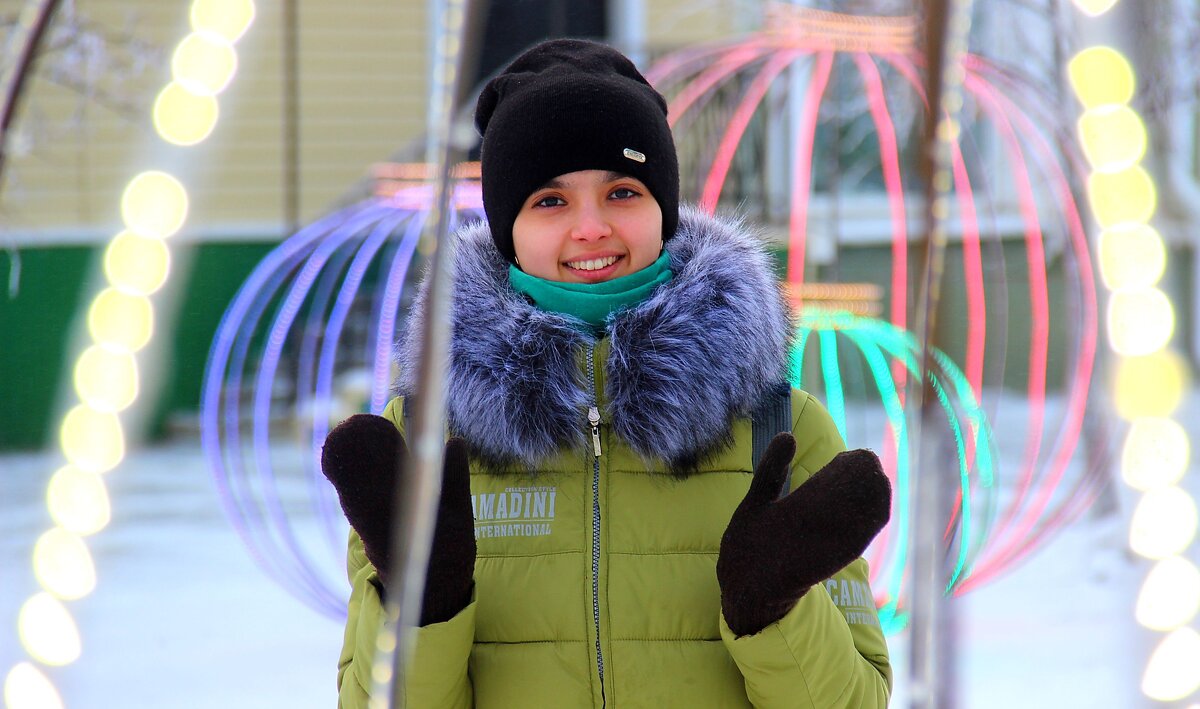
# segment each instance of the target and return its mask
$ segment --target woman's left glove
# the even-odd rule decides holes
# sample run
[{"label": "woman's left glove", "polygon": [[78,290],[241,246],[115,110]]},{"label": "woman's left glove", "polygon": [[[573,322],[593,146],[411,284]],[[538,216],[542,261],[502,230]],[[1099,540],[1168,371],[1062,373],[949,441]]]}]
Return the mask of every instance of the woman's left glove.
[{"label": "woman's left glove", "polygon": [[[362,540],[367,558],[378,571],[384,595],[389,584],[394,491],[398,480],[406,475],[407,449],[402,436],[391,422],[379,416],[358,413],[332,429],[325,442],[321,460],[322,471],[334,486],[345,515]],[[468,448],[463,438],[452,438],[446,443],[442,487],[430,554],[420,620],[422,626],[449,620],[469,604],[476,556],[476,545],[470,495]]]},{"label": "woman's left glove", "polygon": [[737,636],[752,635],[786,615],[811,586],[825,580],[859,557],[890,518],[891,486],[875,453],[862,449],[842,452],[793,492],[779,499],[797,443],[790,433],[780,433],[770,443],[755,470],[750,489],[734,513],[722,539],[717,566],[722,612],[729,627]]}]

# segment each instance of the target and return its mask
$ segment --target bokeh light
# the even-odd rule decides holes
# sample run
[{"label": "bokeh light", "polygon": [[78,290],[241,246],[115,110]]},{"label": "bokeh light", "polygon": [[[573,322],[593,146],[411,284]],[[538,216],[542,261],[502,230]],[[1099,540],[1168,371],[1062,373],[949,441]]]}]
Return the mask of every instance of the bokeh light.
[{"label": "bokeh light", "polygon": [[237,70],[237,54],[230,42],[220,35],[210,31],[196,31],[185,37],[176,47],[171,64],[174,81],[192,94],[204,96],[216,96],[228,86]]},{"label": "bokeh light", "polygon": [[1124,441],[1121,468],[1124,481],[1137,490],[1144,491],[1174,484],[1182,478],[1187,469],[1190,455],[1190,443],[1187,433],[1180,424],[1170,418],[1140,418],[1133,421]]},{"label": "bokeh light", "polygon": [[1153,286],[1162,278],[1166,263],[1166,249],[1162,238],[1154,228],[1146,224],[1134,223],[1114,226],[1102,231],[1099,238],[1099,263],[1102,280],[1110,290]]},{"label": "bokeh light", "polygon": [[1095,17],[1103,14],[1112,8],[1118,0],[1073,0],[1076,7],[1085,14]]},{"label": "bokeh light", "polygon": [[47,486],[46,500],[48,509],[54,522],[64,529],[79,535],[88,535],[96,533],[106,527],[112,517],[108,493],[100,474],[87,471],[68,465],[55,472]]},{"label": "bokeh light", "polygon": [[1160,351],[1145,356],[1120,358],[1115,364],[1114,405],[1119,415],[1126,420],[1133,420],[1140,417],[1166,418],[1172,415],[1178,408],[1188,381],[1188,365],[1179,354],[1169,351]]},{"label": "bokeh light", "polygon": [[1135,75],[1129,61],[1119,52],[1111,47],[1099,45],[1091,47],[1080,52],[1071,59],[1068,65],[1068,79],[1078,98],[1086,109],[1107,104],[1126,104],[1132,99],[1136,85]]},{"label": "bokeh light", "polygon": [[1157,193],[1153,180],[1143,167],[1136,165],[1117,172],[1107,173],[1095,172],[1090,175],[1087,182],[1087,193],[1097,222],[1103,228],[1131,222],[1138,223],[1147,221],[1153,215],[1157,205]]},{"label": "bokeh light", "polygon": [[60,434],[61,445],[64,453],[70,463],[85,471],[103,473],[115,467],[124,457],[124,439],[122,427],[116,415],[98,411],[85,405],[80,405],[71,409],[64,418]]},{"label": "bokeh light", "polygon": [[1195,503],[1189,495],[1178,487],[1170,486],[1147,491],[1135,507],[1130,524],[1130,549],[1142,556],[1152,559],[1163,559],[1182,553],[1195,537],[1197,525],[1197,511]]},{"label": "bokeh light", "polygon": [[100,292],[93,301],[88,314],[88,326],[91,336],[97,343],[118,351],[135,352],[143,348],[151,339],[153,332],[153,309],[149,300],[144,296],[127,294],[114,288],[108,288]]},{"label": "bokeh light", "polygon": [[67,600],[79,599],[91,593],[96,585],[95,567],[86,545],[79,536],[59,528],[54,528],[42,534],[34,546],[33,563],[35,576],[44,589],[58,597]]},{"label": "bokeh light", "polygon": [[22,606],[18,615],[18,634],[23,647],[32,658],[46,665],[59,666],[73,663],[81,653],[81,642],[77,626],[66,607],[49,593],[39,592],[28,599]]},{"label": "bokeh light", "polygon": [[197,31],[210,32],[223,38],[231,44],[240,39],[255,18],[255,3],[251,0],[196,0],[191,4],[190,19],[192,28]]},{"label": "bokeh light", "polygon": [[104,270],[109,283],[118,289],[136,295],[150,295],[158,291],[165,283],[169,273],[170,261],[169,251],[165,243],[159,239],[145,237],[126,231],[114,237],[106,249],[104,259]]},{"label": "bokeh light", "polygon": [[1109,172],[1127,168],[1139,162],[1145,154],[1148,140],[1145,126],[1139,115],[1127,106],[1109,104],[1089,109],[1079,119],[1077,125],[1080,143],[1085,156],[1093,168],[1098,171]]},{"label": "bokeh light", "polygon": [[1157,562],[1144,581],[1137,600],[1136,617],[1140,624],[1150,629],[1166,632],[1190,623],[1200,609],[1200,569],[1182,557],[1170,557]]},{"label": "bokeh light", "polygon": [[1142,690],[1148,697],[1162,702],[1176,701],[1188,696],[1200,688],[1200,674],[1197,670],[1200,666],[1200,633],[1193,629],[1185,627],[1176,630],[1164,637],[1152,654],[1143,677]]},{"label": "bokeh light", "polygon": [[219,117],[219,108],[216,99],[210,94],[199,94],[193,93],[179,84],[172,82],[162,89],[155,100],[152,112],[153,122],[156,130],[163,139],[176,145],[189,146],[201,142],[211,134]]},{"label": "bokeh light", "polygon": [[74,374],[75,389],[81,400],[88,405],[100,411],[115,413],[124,410],[135,401],[138,393],[138,375],[136,359],[131,353],[111,349],[93,344],[81,354],[76,363]]},{"label": "bokeh light", "polygon": [[146,171],[134,177],[127,186],[121,198],[121,213],[127,229],[142,236],[153,238],[168,238],[179,230],[186,219],[188,207],[187,193],[182,184],[169,174],[159,171]]},{"label": "bokeh light", "polygon": [[1171,302],[1163,292],[1156,288],[1121,289],[1112,293],[1108,305],[1108,335],[1111,348],[1116,353],[1125,356],[1137,356],[1150,354],[1166,346],[1174,333],[1175,325],[1174,311]]},{"label": "bokeh light", "polygon": [[7,709],[63,709],[63,703],[55,687],[45,675],[30,662],[20,662],[11,669],[5,680],[4,691],[5,705]]}]

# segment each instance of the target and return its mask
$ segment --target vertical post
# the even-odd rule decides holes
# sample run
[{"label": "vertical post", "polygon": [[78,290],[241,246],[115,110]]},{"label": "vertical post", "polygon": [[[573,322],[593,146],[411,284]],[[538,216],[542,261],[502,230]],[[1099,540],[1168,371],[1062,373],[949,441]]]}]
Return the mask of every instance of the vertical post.
[{"label": "vertical post", "polygon": [[609,23],[609,33],[616,47],[632,60],[636,66],[644,66],[646,62],[646,10],[644,0],[614,0],[610,4],[612,18]]},{"label": "vertical post", "polygon": [[391,579],[384,623],[377,638],[370,707],[403,707],[406,666],[412,655],[441,488],[446,404],[445,382],[448,356],[450,303],[453,273],[453,243],[447,238],[451,216],[452,168],[464,158],[476,137],[470,113],[463,110],[472,87],[483,16],[480,0],[430,0],[429,7],[437,27],[431,53],[432,75],[427,154],[436,171],[431,208],[417,250],[431,262],[417,377],[419,398],[409,437],[410,456],[395,489]]},{"label": "vertical post", "polygon": [[913,587],[911,610],[911,707],[922,709],[947,709],[956,705],[955,611],[945,592],[947,574],[943,532],[957,477],[947,446],[932,381],[937,322],[946,247],[945,223],[948,216],[952,185],[951,148],[960,131],[958,116],[962,103],[963,63],[970,26],[971,0],[925,0],[925,24],[926,88],[929,108],[920,155],[925,192],[924,212],[925,232],[922,279],[916,310],[915,333],[921,348],[919,378],[911,382],[909,402],[918,404],[913,456],[916,463],[912,545]]}]

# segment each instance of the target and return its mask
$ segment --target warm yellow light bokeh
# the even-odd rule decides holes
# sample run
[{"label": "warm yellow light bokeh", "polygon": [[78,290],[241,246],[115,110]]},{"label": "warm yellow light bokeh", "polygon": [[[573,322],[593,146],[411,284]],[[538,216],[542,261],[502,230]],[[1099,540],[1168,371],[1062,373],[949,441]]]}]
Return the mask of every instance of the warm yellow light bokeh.
[{"label": "warm yellow light bokeh", "polygon": [[175,82],[171,82],[160,92],[155,101],[152,112],[154,126],[159,135],[165,140],[176,145],[186,146],[195,145],[208,137],[215,127],[219,116],[219,108],[216,99],[211,95],[197,95]]},{"label": "warm yellow light bokeh", "polygon": [[1089,109],[1083,113],[1077,123],[1079,140],[1085,156],[1093,169],[1103,172],[1112,172],[1127,168],[1139,162],[1145,154],[1148,140],[1145,126],[1139,115],[1128,106],[1109,104]]},{"label": "warm yellow light bokeh", "polygon": [[1101,278],[1110,290],[1153,286],[1158,283],[1164,273],[1166,262],[1166,248],[1160,235],[1151,225],[1134,223],[1115,226],[1104,230],[1100,233],[1098,255]]},{"label": "warm yellow light bokeh", "polygon": [[1150,629],[1165,632],[1185,625],[1192,620],[1200,609],[1200,570],[1189,561],[1180,557],[1170,557],[1157,562],[1145,579],[1137,600],[1136,617],[1140,624]]},{"label": "warm yellow light bokeh", "polygon": [[1180,480],[1186,471],[1190,456],[1190,443],[1187,433],[1180,424],[1170,418],[1140,418],[1133,421],[1123,445],[1121,466],[1123,479],[1132,487],[1142,491],[1174,484]]},{"label": "warm yellow light bokeh", "polygon": [[96,533],[106,527],[111,518],[111,509],[106,487],[99,474],[85,471],[69,465],[61,468],[52,476],[47,486],[46,503],[52,518],[62,528],[79,535],[88,535]]},{"label": "warm yellow light bokeh", "polygon": [[1107,312],[1108,335],[1111,349],[1118,354],[1125,356],[1137,356],[1150,354],[1166,346],[1174,334],[1175,324],[1174,310],[1170,301],[1163,292],[1156,288],[1121,289],[1112,293],[1108,303]]},{"label": "warm yellow light bokeh", "polygon": [[1084,50],[1075,55],[1068,64],[1068,76],[1070,83],[1078,98],[1086,109],[1107,104],[1126,104],[1132,99],[1136,85],[1136,78],[1129,61],[1119,52],[1111,47],[1098,45]]},{"label": "warm yellow light bokeh", "polygon": [[1113,403],[1119,415],[1130,421],[1140,417],[1169,417],[1178,408],[1184,391],[1188,384],[1188,363],[1179,355],[1167,349],[1144,356],[1119,358],[1115,367],[1115,380],[1113,388]]},{"label": "warm yellow light bokeh", "polygon": [[30,662],[19,662],[11,669],[5,680],[4,690],[5,709],[63,709],[63,704],[60,696],[51,681]]},{"label": "warm yellow light bokeh", "polygon": [[81,538],[63,529],[53,528],[42,535],[36,542],[33,553],[33,564],[35,576],[44,589],[61,599],[72,600],[81,598],[91,593],[96,585],[95,567],[86,545]]},{"label": "warm yellow light bokeh", "polygon": [[1115,5],[1118,0],[1073,0],[1076,7],[1085,14],[1093,17],[1101,15],[1108,11]]},{"label": "warm yellow light bokeh", "polygon": [[1103,229],[1121,224],[1146,222],[1152,217],[1157,206],[1157,192],[1152,178],[1139,164],[1117,172],[1107,173],[1092,173],[1087,179],[1087,193],[1097,222]]},{"label": "warm yellow light bokeh", "polygon": [[67,608],[57,599],[44,591],[29,598],[19,610],[17,628],[22,646],[32,658],[46,665],[61,666],[74,662],[81,654],[81,642],[77,627]]},{"label": "warm yellow light bokeh", "polygon": [[135,295],[150,295],[159,290],[165,283],[169,272],[170,262],[169,250],[163,240],[140,236],[126,230],[114,237],[105,251],[104,270],[109,283],[118,289]]},{"label": "warm yellow light bokeh", "polygon": [[1142,679],[1142,691],[1150,698],[1165,702],[1180,700],[1188,696],[1200,688],[1200,641],[1200,633],[1188,626],[1174,631],[1162,639],[1152,654]]},{"label": "warm yellow light bokeh", "polygon": [[153,332],[153,307],[145,296],[133,295],[111,288],[106,288],[96,296],[88,312],[88,327],[93,340],[100,345],[119,351],[135,352],[143,348],[151,339]]},{"label": "warm yellow light bokeh", "polygon": [[120,422],[116,415],[95,410],[85,405],[79,405],[70,410],[64,418],[60,431],[60,440],[63,451],[69,462],[82,470],[95,473],[103,473],[115,467],[124,457],[124,437]]},{"label": "warm yellow light bokeh", "polygon": [[193,94],[211,96],[217,95],[227,87],[237,70],[237,55],[231,44],[223,37],[215,33],[201,30],[189,34],[178,44],[172,57],[172,72],[174,81]]},{"label": "warm yellow light bokeh", "polygon": [[255,3],[251,0],[194,0],[191,7],[190,16],[191,24],[194,30],[212,32],[234,44],[243,35],[255,18]]},{"label": "warm yellow light bokeh", "polygon": [[188,200],[186,191],[181,183],[171,175],[160,171],[146,171],[134,177],[127,186],[122,196],[121,211],[124,222],[128,230],[145,237],[163,239],[175,234],[182,226],[187,216]]},{"label": "warm yellow light bokeh", "polygon": [[1130,549],[1142,556],[1152,559],[1163,559],[1182,553],[1195,537],[1197,526],[1197,510],[1194,500],[1184,491],[1177,487],[1164,487],[1145,492],[1135,508],[1130,523]]},{"label": "warm yellow light bokeh", "polygon": [[135,402],[138,392],[138,372],[135,358],[131,353],[114,350],[93,344],[83,352],[77,361],[74,373],[74,383],[76,391],[82,401],[97,410],[116,413],[123,410]]}]

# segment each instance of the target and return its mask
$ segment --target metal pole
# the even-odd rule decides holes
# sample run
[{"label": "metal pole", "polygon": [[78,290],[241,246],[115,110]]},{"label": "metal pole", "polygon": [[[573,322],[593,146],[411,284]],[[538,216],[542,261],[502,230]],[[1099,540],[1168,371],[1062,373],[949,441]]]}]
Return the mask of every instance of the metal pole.
[{"label": "metal pole", "polygon": [[925,188],[925,231],[923,276],[916,315],[916,334],[921,347],[920,379],[909,385],[919,406],[913,452],[916,468],[912,540],[913,586],[911,616],[911,707],[922,709],[950,709],[956,705],[956,659],[954,610],[944,591],[948,577],[942,531],[957,479],[938,415],[938,404],[931,379],[946,243],[945,222],[948,216],[952,185],[951,146],[960,131],[958,115],[962,105],[963,63],[970,27],[971,0],[925,0],[925,23],[926,87],[929,109],[920,156]]},{"label": "metal pole", "polygon": [[392,567],[385,622],[378,635],[370,707],[404,707],[404,680],[419,617],[441,484],[445,422],[445,381],[448,355],[450,301],[452,293],[453,244],[447,238],[450,219],[451,167],[462,161],[476,137],[470,113],[462,110],[471,92],[483,18],[483,3],[478,0],[430,0],[430,12],[440,12],[434,52],[428,154],[437,171],[432,205],[418,249],[431,263],[418,373],[418,403],[409,437],[410,459],[395,491]]}]

